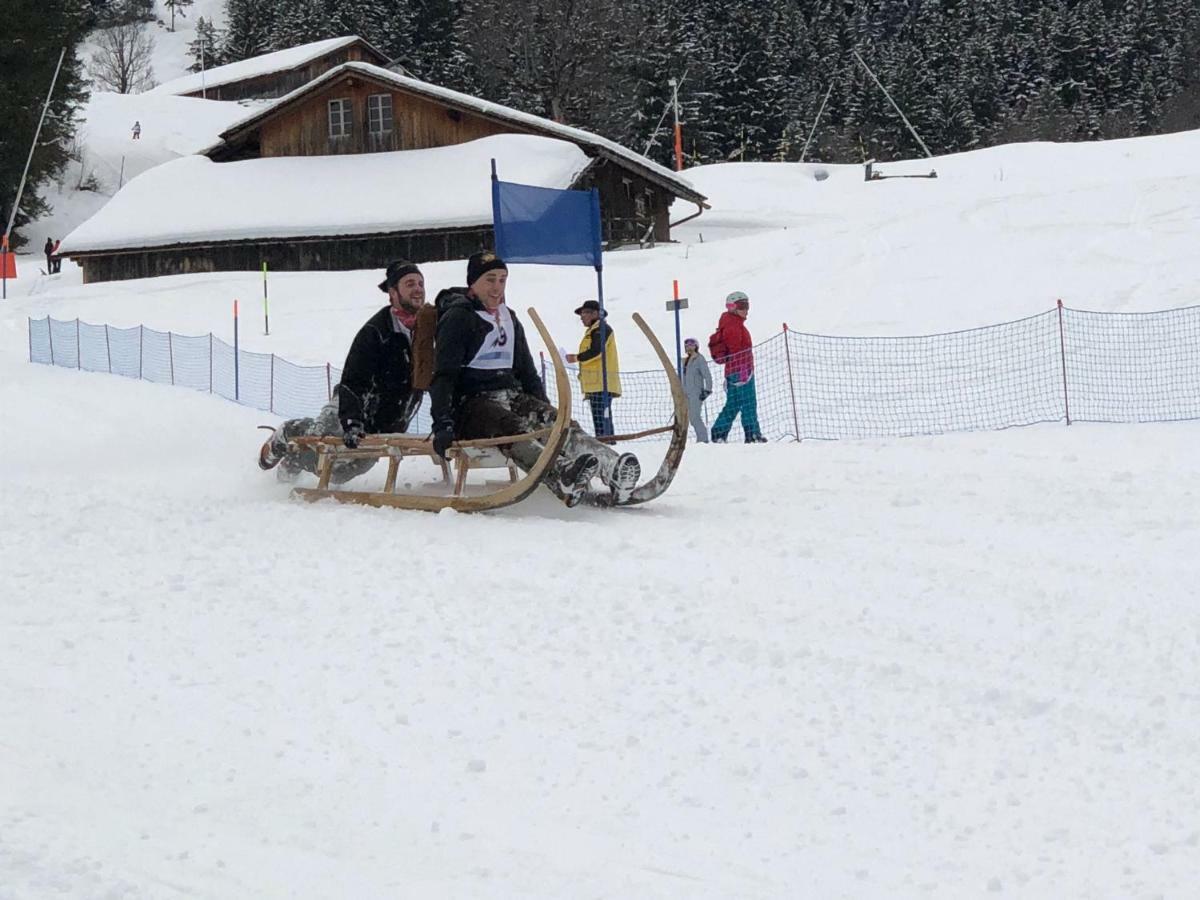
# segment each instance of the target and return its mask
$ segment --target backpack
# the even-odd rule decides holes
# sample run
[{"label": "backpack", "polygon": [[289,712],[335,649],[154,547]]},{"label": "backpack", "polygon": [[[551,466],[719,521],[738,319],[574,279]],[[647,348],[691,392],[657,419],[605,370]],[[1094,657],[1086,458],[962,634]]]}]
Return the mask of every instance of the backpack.
[{"label": "backpack", "polygon": [[719,327],[710,337],[708,341],[708,347],[711,359],[715,362],[722,362],[728,354],[726,348],[721,332]]}]

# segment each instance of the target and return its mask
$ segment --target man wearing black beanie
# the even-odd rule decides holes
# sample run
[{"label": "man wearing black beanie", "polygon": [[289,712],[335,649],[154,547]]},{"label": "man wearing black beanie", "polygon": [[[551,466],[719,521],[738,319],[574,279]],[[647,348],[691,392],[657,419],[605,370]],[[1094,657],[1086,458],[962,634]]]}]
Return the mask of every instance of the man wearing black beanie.
[{"label": "man wearing black beanie", "polygon": [[[389,304],[376,312],[358,331],[347,356],[339,383],[334,387],[332,399],[315,418],[292,419],[279,426],[260,449],[259,466],[267,471],[282,462],[280,477],[293,477],[301,471],[316,472],[317,454],[311,448],[289,455],[286,444],[292,438],[310,435],[341,436],[346,447],[356,448],[364,434],[404,433],[424,394],[413,386],[413,351],[422,343],[432,343],[432,334],[423,334],[418,324],[418,315],[425,306],[425,284],[419,268],[411,262],[400,260],[389,263],[379,289],[388,295]],[[336,460],[331,478],[332,483],[343,483],[371,469],[378,459]]]},{"label": "man wearing black beanie", "polygon": [[[452,441],[516,435],[538,430],[553,422],[557,409],[549,401],[531,354],[521,322],[505,302],[508,271],[505,261],[490,251],[472,255],[467,266],[468,286],[443,290],[437,297],[436,365],[430,390],[434,449],[443,457]],[[545,477],[545,484],[570,507],[581,502],[593,478],[598,477],[621,500],[628,498],[640,476],[640,466],[634,454],[620,454],[584,432],[573,420],[558,461]],[[524,472],[532,468],[543,451],[539,441],[524,441],[501,448]]]}]

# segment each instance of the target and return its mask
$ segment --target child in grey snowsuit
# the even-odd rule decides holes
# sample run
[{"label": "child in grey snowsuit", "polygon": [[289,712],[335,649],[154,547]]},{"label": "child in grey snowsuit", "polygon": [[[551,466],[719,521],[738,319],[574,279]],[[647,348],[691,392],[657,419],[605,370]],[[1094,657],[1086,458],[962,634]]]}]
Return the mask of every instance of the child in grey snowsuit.
[{"label": "child in grey snowsuit", "polygon": [[700,352],[697,338],[687,338],[684,343],[685,351],[683,387],[688,403],[689,423],[695,431],[697,442],[705,443],[709,442],[709,433],[703,418],[703,404],[712,391],[712,380],[706,360]]}]

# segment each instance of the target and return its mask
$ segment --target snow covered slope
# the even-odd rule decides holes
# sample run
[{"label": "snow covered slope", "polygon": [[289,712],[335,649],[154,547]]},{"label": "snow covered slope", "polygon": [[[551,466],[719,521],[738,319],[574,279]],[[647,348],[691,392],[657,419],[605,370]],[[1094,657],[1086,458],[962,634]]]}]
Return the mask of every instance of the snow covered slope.
[{"label": "snow covered slope", "polygon": [[[39,194],[51,205],[51,213],[24,228],[31,248],[40,248],[47,237],[59,240],[102,208],[121,186],[148,169],[210,146],[222,130],[259,107],[259,103],[208,102],[149,93],[122,95],[94,88],[82,110],[76,137],[78,159],[70,162],[58,182],[43,186]],[[222,21],[224,0],[197,0],[187,11],[187,18],[177,16],[175,33],[165,27],[171,14],[158,2],[160,22],[146,25],[155,41],[152,65],[156,79],[174,79],[185,73],[191,62],[187,57],[187,46],[194,38],[197,19]],[[94,51],[94,45],[84,42],[78,53],[86,61]],[[141,140],[133,141],[131,133],[134,121],[142,124]]]},{"label": "snow covered slope", "polygon": [[[262,290],[253,272],[79,286],[77,271],[39,279],[26,264],[0,312],[0,398],[9,437],[0,444],[0,884],[6,897],[614,897],[665,898],[1187,896],[1200,868],[1197,604],[1200,475],[1194,461],[1200,426],[1046,426],[935,438],[690,447],[672,491],[642,510],[568,510],[542,494],[506,513],[476,517],[298,504],[253,462],[265,416],[201,393],[25,363],[27,314],[228,335],[229,300]],[[604,272],[626,366],[640,358],[627,315],[640,308],[667,334],[670,277],[692,298],[684,328],[704,337],[728,288],[751,293],[751,328],[765,336],[784,319],[812,330],[906,333],[985,323],[1047,308],[1057,296],[1092,308],[1145,309],[1194,302],[1198,271],[1189,243],[1200,195],[1187,165],[1197,134],[1084,147],[1020,146],[934,161],[939,180],[862,183],[860,169],[728,165],[688,173],[716,208],[680,231],[680,245],[608,254]],[[271,337],[244,326],[243,344],[305,361],[340,360],[355,329],[382,301],[375,271],[273,276]],[[539,307],[564,345],[579,335],[572,309],[593,287],[591,271],[513,266],[511,302]],[[462,281],[462,262],[424,267],[433,288]],[[410,460],[412,483],[437,477],[431,466]]]}]

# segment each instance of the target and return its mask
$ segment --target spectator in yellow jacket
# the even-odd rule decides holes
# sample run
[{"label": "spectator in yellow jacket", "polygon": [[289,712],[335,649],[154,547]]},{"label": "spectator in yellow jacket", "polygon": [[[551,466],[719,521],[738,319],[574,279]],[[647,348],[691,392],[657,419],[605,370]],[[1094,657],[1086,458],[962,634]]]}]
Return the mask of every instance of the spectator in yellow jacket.
[{"label": "spectator in yellow jacket", "polygon": [[611,399],[621,395],[618,354],[614,335],[597,300],[588,300],[575,310],[585,328],[578,354],[567,354],[566,361],[580,366],[579,374],[582,390],[591,409],[595,434],[599,436],[614,434],[611,412]]}]

